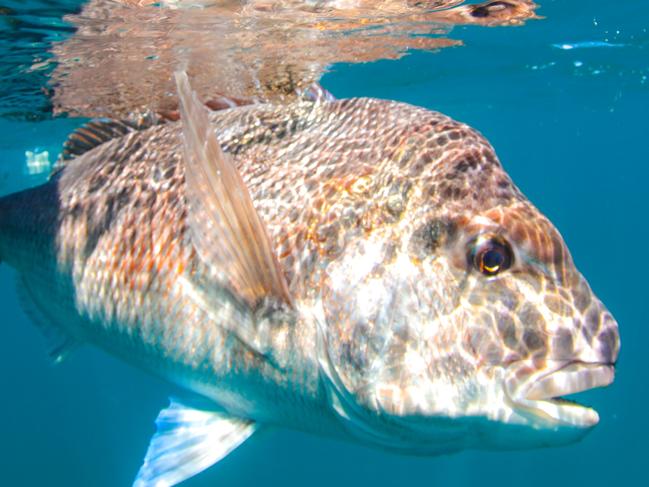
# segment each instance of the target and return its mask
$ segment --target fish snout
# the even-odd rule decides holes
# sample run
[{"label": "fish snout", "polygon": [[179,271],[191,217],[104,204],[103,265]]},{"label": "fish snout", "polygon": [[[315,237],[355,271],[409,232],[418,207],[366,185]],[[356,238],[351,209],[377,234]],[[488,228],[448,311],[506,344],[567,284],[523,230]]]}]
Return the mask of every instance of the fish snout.
[{"label": "fish snout", "polygon": [[596,336],[595,347],[598,354],[598,362],[615,365],[618,359],[620,347],[620,339],[618,326],[617,322],[609,311],[605,310],[600,317],[601,325],[599,333]]},{"label": "fish snout", "polygon": [[618,358],[620,347],[620,339],[617,322],[612,314],[593,292],[585,279],[574,267],[571,273],[572,277],[564,282],[565,286],[557,286],[553,292],[547,292],[544,297],[545,309],[545,333],[549,338],[549,346],[544,357],[552,361],[595,363],[614,365]]},{"label": "fish snout", "polygon": [[604,305],[598,299],[594,298],[590,307],[583,313],[579,329],[580,333],[578,338],[578,342],[582,342],[578,348],[578,352],[572,359],[588,363],[598,363],[614,366],[618,358],[620,347],[620,339],[617,321]]},{"label": "fish snout", "polygon": [[597,424],[600,419],[596,411],[564,397],[592,389],[608,386],[613,382],[620,348],[620,340],[617,321],[605,306],[592,292],[582,277],[581,284],[572,289],[572,302],[563,310],[551,305],[548,310],[552,312],[547,323],[547,349],[541,349],[538,354],[510,363],[506,368],[505,394],[514,410],[522,417],[538,427],[587,429]]},{"label": "fish snout", "polygon": [[519,415],[538,427],[587,429],[597,424],[600,419],[596,411],[564,397],[592,389],[611,385],[615,376],[615,365],[620,351],[620,340],[617,321],[600,300],[594,295],[585,284],[574,290],[571,311],[558,313],[554,308],[554,320],[548,321],[548,348],[535,356],[512,362],[506,367],[505,395]]}]

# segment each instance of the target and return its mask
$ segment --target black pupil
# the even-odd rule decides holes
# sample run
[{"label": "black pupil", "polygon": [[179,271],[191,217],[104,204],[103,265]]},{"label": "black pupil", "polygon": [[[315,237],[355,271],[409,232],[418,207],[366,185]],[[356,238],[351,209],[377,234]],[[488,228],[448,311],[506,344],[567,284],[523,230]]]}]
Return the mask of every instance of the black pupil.
[{"label": "black pupil", "polygon": [[503,250],[499,248],[493,248],[486,251],[483,255],[482,259],[485,270],[493,272],[498,270],[503,265],[505,258]]},{"label": "black pupil", "polygon": [[469,248],[470,250],[467,255],[468,259],[468,264],[481,273],[486,276],[494,276],[510,268],[513,262],[513,254],[511,248],[507,242],[497,236],[485,239],[483,237],[474,242]]}]

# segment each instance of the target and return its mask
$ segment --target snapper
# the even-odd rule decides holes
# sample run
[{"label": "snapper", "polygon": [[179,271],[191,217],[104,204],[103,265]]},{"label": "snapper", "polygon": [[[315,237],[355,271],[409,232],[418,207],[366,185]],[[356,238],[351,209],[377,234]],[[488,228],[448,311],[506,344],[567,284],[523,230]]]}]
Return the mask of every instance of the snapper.
[{"label": "snapper", "polygon": [[596,411],[560,397],[612,383],[619,349],[618,325],[576,268],[558,231],[512,183],[488,142],[476,131],[441,114],[402,103],[363,98],[336,101],[324,95],[286,105],[262,104],[236,107],[209,113],[192,91],[185,73],[176,73],[181,120],[145,127],[106,120],[93,122],[70,138],[69,159],[44,185],[0,198],[0,260],[15,269],[23,300],[52,345],[52,358],[62,360],[79,344],[89,343],[185,388],[193,395],[172,401],[158,416],[156,431],[134,484],[140,486],[175,485],[217,462],[266,424],[341,438],[407,454],[432,455],[466,449],[513,449],[565,444],[581,439],[599,420]]}]

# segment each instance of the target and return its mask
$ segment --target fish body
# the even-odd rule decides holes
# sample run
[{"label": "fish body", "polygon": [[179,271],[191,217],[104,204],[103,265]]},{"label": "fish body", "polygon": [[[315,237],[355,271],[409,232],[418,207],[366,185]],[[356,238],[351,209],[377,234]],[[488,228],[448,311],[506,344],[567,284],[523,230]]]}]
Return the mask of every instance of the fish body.
[{"label": "fish body", "polygon": [[197,408],[176,402],[163,412],[136,485],[168,485],[181,481],[222,458],[261,425],[270,424],[359,441],[393,451],[427,455],[469,448],[521,448],[567,443],[579,439],[599,420],[594,410],[554,398],[611,383],[620,343],[616,322],[579,274],[559,233],[513,184],[487,141],[474,130],[439,113],[388,100],[358,99],[244,106],[207,114],[190,90],[185,77],[178,77],[182,121],[129,132],[70,160],[47,184],[0,199],[0,259],[16,269],[22,292],[41,316],[45,333],[59,338],[53,355],[62,357],[79,343],[90,343],[198,394],[208,402]]}]

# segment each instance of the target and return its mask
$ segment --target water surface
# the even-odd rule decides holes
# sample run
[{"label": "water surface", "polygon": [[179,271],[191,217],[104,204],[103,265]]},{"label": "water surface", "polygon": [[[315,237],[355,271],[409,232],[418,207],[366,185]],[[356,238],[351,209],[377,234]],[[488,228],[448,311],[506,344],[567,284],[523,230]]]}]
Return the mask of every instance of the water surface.
[{"label": "water surface", "polygon": [[[602,422],[582,442],[568,447],[518,452],[468,452],[435,458],[402,457],[346,443],[276,429],[255,436],[221,463],[187,482],[188,486],[306,485],[315,486],[399,485],[570,486],[649,485],[648,459],[649,343],[647,227],[649,162],[649,39],[646,3],[639,0],[616,3],[598,0],[589,2],[544,1],[536,13],[546,18],[510,28],[454,27],[450,35],[465,45],[431,52],[415,52],[398,60],[335,65],[321,83],[338,97],[371,96],[400,100],[438,110],[478,128],[493,144],[506,168],[520,188],[561,230],[580,269],[619,322],[622,346],[616,381],[611,387],[582,394],[580,400],[598,409]],[[3,486],[129,486],[144,455],[158,410],[166,405],[171,386],[86,346],[59,367],[48,364],[42,338],[20,307],[11,270],[2,265],[0,275],[3,315],[0,328],[0,412],[4,418],[0,462]],[[13,76],[11,84],[4,84],[5,100],[15,94],[11,115],[0,119],[0,190],[3,194],[44,181],[43,165],[54,160],[62,142],[79,119],[51,117],[51,105],[33,87],[45,87],[53,66]],[[56,36],[70,35],[72,30],[57,21],[66,7],[75,12],[74,2],[33,2],[37,20],[52,14],[47,28],[35,22],[36,37],[21,42],[45,43],[20,56],[49,56],[43,48]],[[18,32],[4,31],[3,50],[17,40]],[[27,67],[34,59],[26,57],[23,64]]]}]

